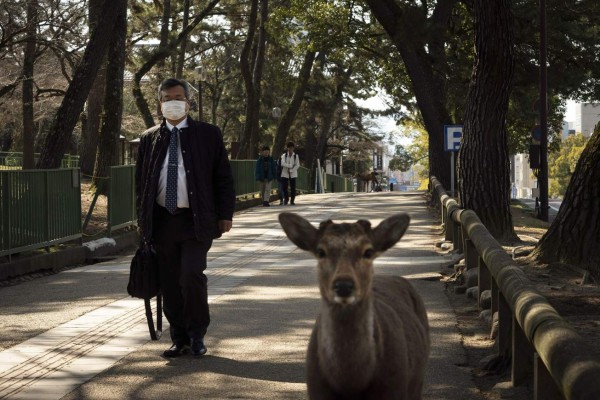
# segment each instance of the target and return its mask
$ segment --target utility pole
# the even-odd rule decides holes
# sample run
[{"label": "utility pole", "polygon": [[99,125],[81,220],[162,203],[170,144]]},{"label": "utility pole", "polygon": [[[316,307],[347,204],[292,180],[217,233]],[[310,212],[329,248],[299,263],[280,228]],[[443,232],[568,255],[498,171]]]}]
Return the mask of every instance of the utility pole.
[{"label": "utility pole", "polygon": [[548,121],[547,82],[547,46],[546,23],[546,0],[540,0],[539,6],[540,22],[540,56],[539,60],[540,68],[540,99],[539,103],[541,136],[540,141],[540,166],[538,178],[538,184],[540,191],[540,219],[547,222],[548,218],[548,162],[547,158],[548,140]]}]

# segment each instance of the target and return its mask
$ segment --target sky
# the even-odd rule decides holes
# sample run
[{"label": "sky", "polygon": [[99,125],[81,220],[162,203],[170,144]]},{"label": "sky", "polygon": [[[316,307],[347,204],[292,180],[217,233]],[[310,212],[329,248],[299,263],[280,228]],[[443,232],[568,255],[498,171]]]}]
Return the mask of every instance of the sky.
[{"label": "sky", "polygon": [[[405,146],[411,143],[411,139],[401,136],[399,127],[396,124],[396,122],[393,118],[381,116],[374,119],[374,121],[380,128],[383,133],[395,132],[394,139],[397,144],[401,144]],[[385,96],[381,94],[380,95],[372,97],[366,100],[354,99],[357,105],[376,111],[381,111],[386,109],[385,102]]]}]

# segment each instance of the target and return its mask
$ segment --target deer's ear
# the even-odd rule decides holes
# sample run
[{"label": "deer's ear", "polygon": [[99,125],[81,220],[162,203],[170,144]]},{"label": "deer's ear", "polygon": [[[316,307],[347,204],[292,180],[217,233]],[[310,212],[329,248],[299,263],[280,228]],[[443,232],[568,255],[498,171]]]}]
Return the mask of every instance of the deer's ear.
[{"label": "deer's ear", "polygon": [[310,224],[307,220],[296,214],[288,212],[284,212],[279,215],[279,221],[288,238],[301,249],[314,252],[318,238],[318,230]]},{"label": "deer's ear", "polygon": [[409,226],[410,218],[407,214],[396,214],[382,221],[377,227],[373,229],[371,237],[374,248],[377,252],[382,252],[393,246],[404,234]]}]

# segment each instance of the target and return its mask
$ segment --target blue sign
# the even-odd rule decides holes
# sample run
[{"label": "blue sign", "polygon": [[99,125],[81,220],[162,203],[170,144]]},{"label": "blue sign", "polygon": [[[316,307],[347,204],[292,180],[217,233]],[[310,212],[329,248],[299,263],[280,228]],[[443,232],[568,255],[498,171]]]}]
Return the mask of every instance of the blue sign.
[{"label": "blue sign", "polygon": [[463,126],[461,125],[444,125],[444,150],[447,151],[456,152],[460,150],[462,134]]}]

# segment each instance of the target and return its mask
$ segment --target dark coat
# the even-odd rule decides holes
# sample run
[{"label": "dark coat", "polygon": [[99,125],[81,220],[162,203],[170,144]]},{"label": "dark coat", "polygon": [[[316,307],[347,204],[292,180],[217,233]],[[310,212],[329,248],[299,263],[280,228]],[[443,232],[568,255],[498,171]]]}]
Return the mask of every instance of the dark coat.
[{"label": "dark coat", "polygon": [[[221,236],[217,220],[232,220],[236,200],[235,196],[232,172],[220,129],[212,124],[195,121],[188,117],[188,127],[181,130],[179,135],[186,175],[189,202],[193,214],[195,233],[198,240],[214,239]],[[167,153],[171,134],[163,119],[163,123],[147,130],[141,135],[136,168],[136,186],[138,225],[145,240],[153,237],[153,215],[158,189],[158,184],[161,168]]]},{"label": "dark coat", "polygon": [[[277,175],[277,167],[274,159],[270,156],[265,160],[264,156],[259,156],[256,162],[255,171],[255,179],[258,181],[268,180],[269,181],[276,179]],[[267,175],[265,176],[264,166],[265,162],[268,163]]]}]

